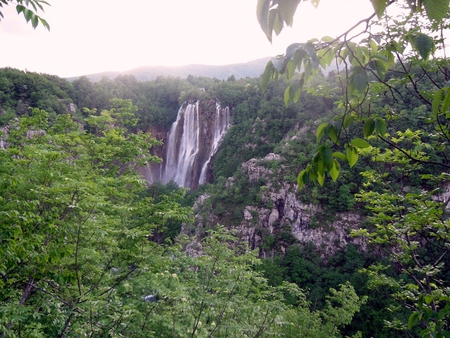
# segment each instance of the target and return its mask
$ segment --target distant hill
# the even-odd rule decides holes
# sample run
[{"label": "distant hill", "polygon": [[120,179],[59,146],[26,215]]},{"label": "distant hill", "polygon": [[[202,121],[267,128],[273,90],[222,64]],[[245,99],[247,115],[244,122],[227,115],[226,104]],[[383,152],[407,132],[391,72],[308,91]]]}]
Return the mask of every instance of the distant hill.
[{"label": "distant hill", "polygon": [[[163,66],[149,66],[141,67],[122,72],[106,72],[84,75],[93,81],[98,81],[105,77],[112,79],[120,75],[133,75],[139,80],[144,81],[155,80],[158,76],[186,78],[189,75],[206,77],[211,78],[216,78],[222,80],[226,79],[232,75],[237,79],[241,78],[250,77],[254,78],[260,76],[263,72],[267,63],[271,58],[267,57],[244,63],[216,66],[218,65],[200,65],[194,64],[190,65],[173,67]],[[73,80],[79,77],[68,78],[68,80]]]}]

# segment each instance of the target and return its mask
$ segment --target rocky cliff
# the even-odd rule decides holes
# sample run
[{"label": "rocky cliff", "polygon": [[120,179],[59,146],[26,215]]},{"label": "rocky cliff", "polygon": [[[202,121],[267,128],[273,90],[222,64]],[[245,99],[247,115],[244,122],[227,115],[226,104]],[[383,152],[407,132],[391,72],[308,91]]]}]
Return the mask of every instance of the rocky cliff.
[{"label": "rocky cliff", "polygon": [[[243,206],[241,219],[234,228],[241,238],[249,243],[251,248],[259,248],[262,257],[271,257],[277,252],[283,252],[287,247],[295,242],[306,244],[313,243],[326,256],[332,255],[350,243],[354,243],[362,250],[366,249],[364,239],[351,237],[350,233],[351,229],[359,228],[361,223],[361,216],[356,213],[348,212],[336,214],[332,217],[322,218],[322,208],[318,205],[302,202],[296,184],[283,179],[285,166],[274,168],[273,163],[283,163],[283,157],[272,153],[261,159],[252,159],[242,164],[240,173],[247,179],[250,187],[265,181],[265,185],[259,188],[259,202]],[[185,233],[189,229],[196,229],[197,237],[201,237],[202,229],[220,223],[222,218],[217,215],[214,206],[209,202],[210,196],[204,193],[197,201],[195,206],[196,212],[196,223],[194,227],[185,226]],[[231,190],[236,189],[234,178],[228,178],[226,188]],[[194,243],[191,248],[195,247]]]}]

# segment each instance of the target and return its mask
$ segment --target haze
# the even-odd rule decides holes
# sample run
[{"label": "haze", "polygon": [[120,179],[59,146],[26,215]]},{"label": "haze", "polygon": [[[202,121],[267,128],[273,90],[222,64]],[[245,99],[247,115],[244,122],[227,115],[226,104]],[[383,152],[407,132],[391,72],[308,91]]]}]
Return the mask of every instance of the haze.
[{"label": "haze", "polygon": [[2,43],[2,53],[0,67],[9,67],[66,77],[77,76],[105,71],[125,71],[139,66],[154,65],[174,66],[192,64],[220,65],[245,62],[283,53],[289,44],[327,35],[334,36],[348,28],[354,23],[372,13],[370,1],[352,0],[322,0],[317,11],[310,3],[301,3],[293,28],[285,31],[270,44],[261,30],[256,18],[256,0],[174,0],[170,1],[140,0],[48,0],[52,4],[41,15],[50,23],[51,31],[46,31],[41,25],[35,30],[16,14],[14,6],[7,6],[4,10],[5,19],[0,22],[0,35]]}]

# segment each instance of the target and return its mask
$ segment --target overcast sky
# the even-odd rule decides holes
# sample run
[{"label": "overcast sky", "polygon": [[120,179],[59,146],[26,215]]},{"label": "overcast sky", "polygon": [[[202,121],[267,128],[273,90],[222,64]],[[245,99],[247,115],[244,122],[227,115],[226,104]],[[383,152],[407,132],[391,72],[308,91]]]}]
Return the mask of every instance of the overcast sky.
[{"label": "overcast sky", "polygon": [[82,75],[105,71],[122,71],[141,66],[152,65],[174,66],[192,64],[219,65],[246,62],[283,53],[289,44],[327,35],[336,36],[357,21],[371,14],[370,0],[321,0],[318,11],[308,2],[301,2],[292,28],[285,31],[270,44],[261,30],[256,17],[256,0],[173,0],[169,1],[151,0],[48,0],[51,5],[41,14],[51,25],[50,33],[41,26],[34,30],[22,17],[16,14],[14,6],[10,5],[3,9],[4,18],[0,23],[0,67],[9,67],[66,77]]}]

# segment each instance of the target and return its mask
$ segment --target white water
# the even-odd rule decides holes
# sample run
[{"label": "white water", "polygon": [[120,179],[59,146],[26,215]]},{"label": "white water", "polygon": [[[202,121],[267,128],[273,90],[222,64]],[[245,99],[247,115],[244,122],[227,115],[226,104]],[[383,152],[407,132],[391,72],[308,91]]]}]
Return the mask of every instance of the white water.
[{"label": "white water", "polygon": [[220,144],[230,125],[230,121],[229,110],[227,109],[222,111],[219,104],[216,104],[216,109],[215,114],[216,114],[214,122],[214,130],[212,144],[210,152],[210,155],[207,160],[203,165],[200,176],[199,180],[199,184],[202,184],[206,182],[206,174],[208,166],[212,157],[216,152]]},{"label": "white water", "polygon": [[[176,121],[172,125],[167,140],[167,149],[165,162],[163,172],[162,182],[167,183],[173,180],[181,187],[195,187],[199,184],[205,183],[208,164],[210,163],[212,157],[217,151],[223,137],[229,128],[230,123],[229,108],[221,109],[219,104],[216,105],[213,120],[210,124],[205,116],[200,116],[199,105],[199,101],[194,104],[188,104],[185,109],[180,108]],[[208,135],[207,138],[211,137],[211,140],[201,139],[203,135]],[[204,155],[202,160],[199,158],[200,152]],[[213,130],[204,130],[209,128]]]}]

